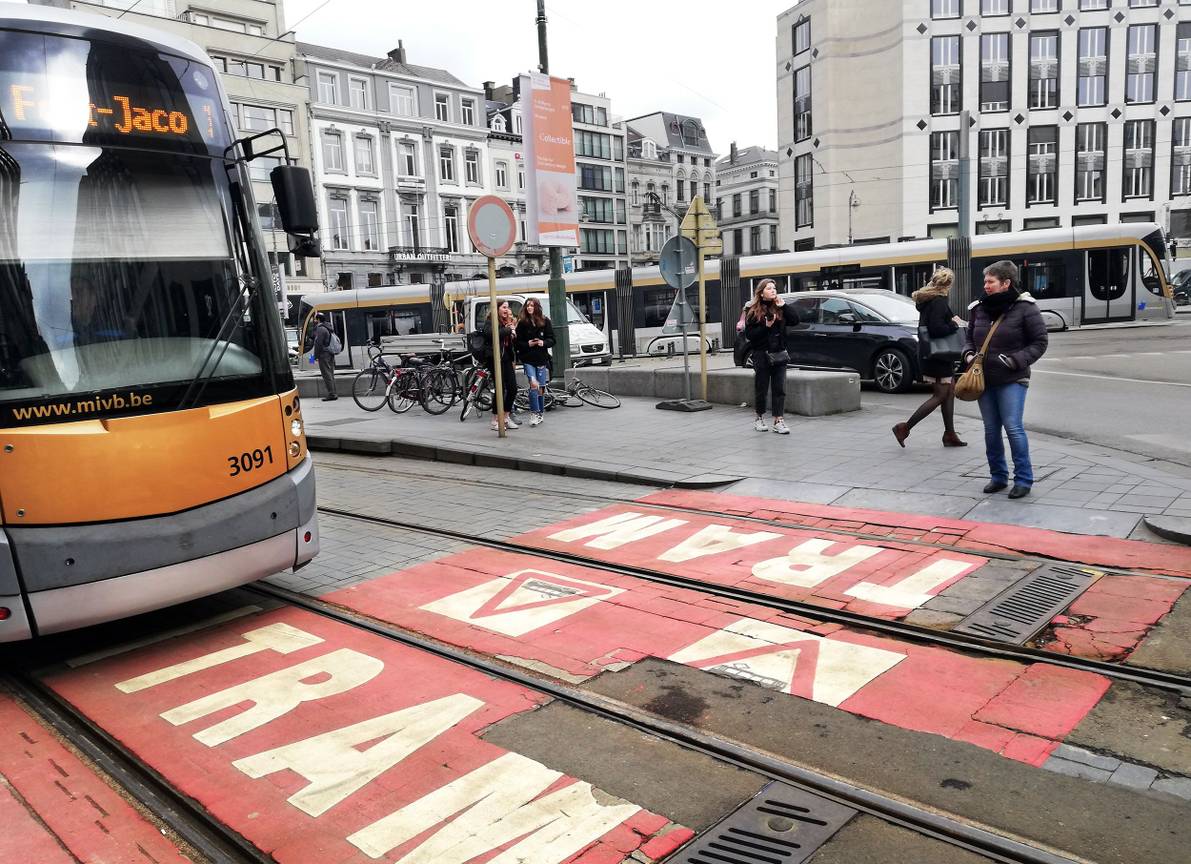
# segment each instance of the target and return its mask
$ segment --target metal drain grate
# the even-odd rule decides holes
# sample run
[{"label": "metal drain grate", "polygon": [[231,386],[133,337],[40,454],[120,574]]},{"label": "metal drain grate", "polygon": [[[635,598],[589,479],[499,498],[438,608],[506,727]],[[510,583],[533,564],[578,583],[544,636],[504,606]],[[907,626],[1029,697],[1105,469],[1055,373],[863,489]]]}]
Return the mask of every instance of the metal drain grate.
[{"label": "metal drain grate", "polygon": [[1024,644],[1048,624],[1052,618],[1066,608],[1103,574],[1099,571],[1067,565],[1049,565],[1038,570],[1011,586],[978,609],[953,629],[958,632],[1014,644]]},{"label": "metal drain grate", "polygon": [[671,860],[677,864],[798,864],[807,860],[857,812],[853,809],[780,782],[773,782],[765,787],[753,798],[707,831],[695,838]]}]

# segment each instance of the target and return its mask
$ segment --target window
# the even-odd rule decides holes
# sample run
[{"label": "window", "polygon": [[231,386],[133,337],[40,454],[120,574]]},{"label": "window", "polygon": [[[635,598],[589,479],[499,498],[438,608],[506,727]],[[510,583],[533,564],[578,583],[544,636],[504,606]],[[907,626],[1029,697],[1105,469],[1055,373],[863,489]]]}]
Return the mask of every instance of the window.
[{"label": "window", "polygon": [[751,190],[749,193],[749,211],[750,215],[756,214],[760,211],[759,200],[759,190]]},{"label": "window", "polygon": [[608,125],[606,108],[576,102],[572,102],[572,113],[573,121],[591,125],[606,126]]},{"label": "window", "polygon": [[361,136],[354,139],[356,173],[364,175],[375,175],[375,156],[372,138]]},{"label": "window", "polygon": [[698,191],[697,182],[694,180],[689,181],[689,187],[690,197],[692,200],[698,195]]},{"label": "window", "polygon": [[738,217],[742,215],[742,196],[739,192],[732,195],[732,214],[734,217]]},{"label": "window", "polygon": [[810,25],[810,19],[804,18],[793,26],[793,36],[792,41],[794,54],[798,55],[810,49],[811,38]]},{"label": "window", "polygon": [[619,167],[614,169],[613,173],[614,179],[614,192],[623,194],[625,190],[625,173],[624,169]]},{"label": "window", "polygon": [[[243,131],[267,131],[277,126],[276,110],[268,107],[249,105],[240,105],[240,126]],[[290,132],[292,135],[292,112],[286,112],[290,118]]]},{"label": "window", "polygon": [[1107,124],[1101,123],[1078,124],[1076,131],[1076,158],[1075,202],[1098,201],[1103,202],[1105,198],[1105,180]]},{"label": "window", "polygon": [[390,84],[390,100],[393,113],[399,116],[411,117],[416,115],[416,96],[415,91],[412,87]]},{"label": "window", "polygon": [[435,94],[434,98],[435,104],[435,119],[444,122],[449,122],[450,118],[449,113],[449,96],[445,94]]},{"label": "window", "polygon": [[984,112],[995,112],[1008,111],[1010,107],[1010,79],[1011,67],[1009,34],[1004,33],[986,34],[981,37],[981,61],[980,110]]},{"label": "window", "polygon": [[1102,106],[1107,104],[1107,71],[1108,27],[1081,29],[1079,33],[1078,84],[1077,103],[1079,107]]},{"label": "window", "polygon": [[1159,0],[1129,0],[1129,8],[1148,8],[1157,7],[1159,4]]},{"label": "window", "polygon": [[344,172],[342,136],[339,132],[322,132],[322,141],[324,170],[338,172]]},{"label": "window", "polygon": [[454,149],[449,146],[440,146],[439,157],[440,179],[446,182],[455,182]]},{"label": "window", "polygon": [[795,220],[796,228],[812,227],[814,223],[812,157],[810,153],[796,158],[795,163]]},{"label": "window", "polygon": [[[258,221],[262,230],[265,231],[280,230],[282,227],[280,221],[280,215],[276,204],[271,203],[257,205],[258,217]],[[269,253],[271,258],[275,257],[275,253]]]},{"label": "window", "polygon": [[681,174],[677,177],[676,184],[676,202],[685,202],[685,189],[684,178]]},{"label": "window", "polygon": [[1157,25],[1133,25],[1128,28],[1128,52],[1126,62],[1126,82],[1125,99],[1126,103],[1153,103],[1155,99],[1154,75],[1157,65]]},{"label": "window", "polygon": [[1151,198],[1153,190],[1153,160],[1154,134],[1155,122],[1151,120],[1126,121],[1124,128],[1124,198]]},{"label": "window", "polygon": [[475,150],[465,150],[465,179],[468,184],[480,184],[479,159],[479,153]]},{"label": "window", "polygon": [[639,206],[640,202],[640,185],[638,181],[634,180],[630,186],[630,202],[632,206]]},{"label": "window", "polygon": [[1110,8],[1110,0],[1079,0],[1080,4],[1080,11],[1088,11],[1105,10]]},{"label": "window", "polygon": [[508,163],[505,161],[495,161],[495,182],[498,189],[508,189]]},{"label": "window", "polygon": [[807,66],[795,72],[794,112],[795,116],[795,141],[802,141],[811,137],[813,131],[811,109],[811,68]]},{"label": "window", "polygon": [[615,136],[612,138],[613,148],[613,161],[623,162],[625,157],[624,150],[624,138],[620,136]]},{"label": "window", "polygon": [[760,226],[750,226],[750,242],[749,251],[754,254],[758,253],[760,251],[761,239],[761,230]]},{"label": "window", "polygon": [[710,182],[704,182],[703,187],[703,197],[705,202],[710,202],[712,199],[711,190],[711,186]]},{"label": "window", "polygon": [[610,255],[615,254],[614,248],[614,234],[613,230],[580,228],[580,251],[586,254],[599,254]]},{"label": "window", "polygon": [[1011,11],[1011,0],[981,0],[981,14],[988,17],[1009,15]]},{"label": "window", "polygon": [[608,198],[599,198],[580,196],[580,204],[582,213],[586,221],[608,224],[612,224],[614,220],[614,211],[613,200]]},{"label": "window", "polygon": [[1058,158],[1057,147],[1058,131],[1057,127],[1036,127],[1030,129],[1028,133],[1027,188],[1027,204],[1057,204],[1057,186]]},{"label": "window", "polygon": [[578,129],[575,133],[576,155],[587,158],[612,159],[611,147],[611,139],[609,135]]},{"label": "window", "polygon": [[1176,34],[1175,85],[1175,98],[1179,101],[1191,101],[1191,22],[1178,23]]},{"label": "window", "polygon": [[777,251],[778,246],[777,241],[777,235],[778,229],[776,225],[769,225],[769,251]]},{"label": "window", "polygon": [[656,143],[650,139],[643,139],[641,147],[642,149],[642,158],[652,160],[658,159]]},{"label": "window", "polygon": [[285,134],[292,136],[294,135],[293,112],[287,109],[277,109],[278,121],[278,125]]},{"label": "window", "polygon": [[518,190],[522,192],[525,188],[525,172],[523,167],[518,166]]},{"label": "window", "polygon": [[1009,150],[1010,132],[1006,129],[982,131],[979,136],[980,158],[978,170],[979,184],[978,207],[1007,207],[1009,198]]},{"label": "window", "polygon": [[418,176],[416,152],[416,144],[408,141],[403,141],[399,143],[398,150],[399,155],[398,162],[398,175],[410,177]]},{"label": "window", "polygon": [[677,164],[684,164],[685,160],[684,154],[678,153],[676,157],[677,159]]},{"label": "window", "polygon": [[961,5],[961,0],[931,0],[931,17],[934,19],[946,19],[959,18],[962,12]]},{"label": "window", "polygon": [[958,132],[941,132],[930,134],[930,207],[932,211],[942,209],[953,209],[957,207],[958,191]]},{"label": "window", "polygon": [[744,248],[743,233],[742,229],[733,229],[733,253],[737,255],[743,255],[746,251]]},{"label": "window", "polygon": [[367,92],[368,84],[367,80],[358,78],[349,78],[349,102],[351,107],[357,110],[363,111],[368,109],[368,101]]},{"label": "window", "polygon": [[625,202],[620,198],[615,201],[616,221],[617,224],[627,224],[627,219]]},{"label": "window", "polygon": [[768,196],[768,213],[775,213],[777,209],[777,191],[770,188]]},{"label": "window", "polygon": [[344,250],[349,249],[348,228],[348,202],[346,198],[335,196],[329,198],[329,225],[331,240],[331,249]]},{"label": "window", "polygon": [[334,73],[319,71],[317,74],[317,82],[318,98],[320,102],[331,104],[336,104],[337,77]]},{"label": "window", "polygon": [[1035,14],[1060,12],[1060,0],[1031,0],[1030,5],[1030,11]]},{"label": "window", "polygon": [[284,163],[280,157],[274,156],[259,156],[248,164],[248,169],[250,178],[256,181],[265,182],[269,182],[272,169]]},{"label": "window", "polygon": [[459,228],[458,207],[453,204],[444,207],[444,245],[447,250],[452,253],[460,253],[459,238]]},{"label": "window", "polygon": [[932,55],[931,84],[931,113],[936,116],[954,114],[958,113],[962,108],[962,89],[961,40],[959,36],[934,37],[931,41]]},{"label": "window", "polygon": [[1058,33],[1040,33],[1030,35],[1029,104],[1030,109],[1053,109],[1058,107],[1059,83]]},{"label": "window", "polygon": [[461,99],[461,114],[462,124],[470,126],[475,124],[475,102],[471,99]]},{"label": "window", "polygon": [[608,192],[612,191],[611,180],[611,172],[610,167],[584,164],[579,164],[579,187],[587,190]]},{"label": "window", "polygon": [[1187,118],[1177,118],[1173,121],[1172,134],[1172,171],[1171,196],[1184,196],[1191,195],[1191,117]]},{"label": "window", "polygon": [[418,248],[421,244],[419,209],[417,203],[410,203],[405,205],[406,212],[405,214],[406,240],[409,246]]},{"label": "window", "polygon": [[360,200],[360,210],[361,236],[364,251],[378,251],[380,247],[380,232],[379,203],[374,200]]}]

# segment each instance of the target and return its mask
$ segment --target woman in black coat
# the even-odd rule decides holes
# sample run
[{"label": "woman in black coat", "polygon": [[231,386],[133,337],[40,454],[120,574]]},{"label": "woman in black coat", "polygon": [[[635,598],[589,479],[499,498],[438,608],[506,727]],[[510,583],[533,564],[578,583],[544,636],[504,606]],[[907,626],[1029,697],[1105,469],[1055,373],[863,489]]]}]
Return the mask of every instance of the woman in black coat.
[{"label": "woman in black coat", "polygon": [[773,432],[787,436],[790,430],[784,422],[785,388],[788,359],[785,337],[786,327],[798,325],[798,314],[778,296],[775,281],[766,278],[758,284],[753,300],[746,307],[744,335],[750,349],[755,375],[755,418],[754,429],[761,432],[770,431],[764,420],[767,392],[771,395],[770,406],[773,416]]},{"label": "woman in black coat", "polygon": [[[955,366],[959,359],[958,353],[955,357],[934,355],[922,357],[923,379],[933,386],[932,396],[919,406],[908,421],[896,424],[891,431],[903,449],[911,430],[937,408],[941,407],[944,426],[943,447],[967,447],[954,430],[954,392]],[[960,331],[959,320],[949,305],[948,296],[954,281],[954,274],[949,268],[938,268],[927,286],[911,295],[919,311],[919,328],[926,328],[931,339],[944,338]],[[929,348],[920,342],[920,349]]]},{"label": "woman in black coat", "polygon": [[[497,308],[497,316],[499,324],[500,352],[503,396],[503,406],[506,412],[505,425],[507,429],[517,429],[520,425],[514,416],[517,382],[515,368],[515,343],[516,321],[507,301],[501,301]],[[490,346],[493,338],[491,317],[485,314],[482,330],[485,343]],[[489,350],[483,364],[493,376],[495,384],[495,356]],[[491,425],[492,430],[498,430],[497,403],[493,397],[492,411],[494,416]]]}]

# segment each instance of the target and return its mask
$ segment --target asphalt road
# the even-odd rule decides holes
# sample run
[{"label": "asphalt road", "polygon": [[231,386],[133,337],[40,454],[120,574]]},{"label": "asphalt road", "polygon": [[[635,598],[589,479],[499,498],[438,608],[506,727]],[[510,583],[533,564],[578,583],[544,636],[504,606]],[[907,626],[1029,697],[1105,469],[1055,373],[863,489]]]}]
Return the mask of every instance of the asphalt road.
[{"label": "asphalt road", "polygon": [[[1181,314],[1172,325],[1083,330],[1051,334],[1050,349],[1035,368],[1026,410],[1026,428],[1088,443],[1101,444],[1141,455],[1191,465],[1191,315]],[[891,397],[866,388],[864,403],[900,406],[909,414],[923,397],[923,390]],[[957,402],[957,414],[979,418],[977,405]],[[927,423],[940,421],[929,417]]]}]

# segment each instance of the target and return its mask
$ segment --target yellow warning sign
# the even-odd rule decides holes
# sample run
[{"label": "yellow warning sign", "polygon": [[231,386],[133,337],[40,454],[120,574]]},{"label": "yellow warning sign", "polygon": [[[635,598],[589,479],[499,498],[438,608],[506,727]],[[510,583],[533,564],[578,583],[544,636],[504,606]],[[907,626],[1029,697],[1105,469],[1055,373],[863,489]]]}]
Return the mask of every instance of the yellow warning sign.
[{"label": "yellow warning sign", "polygon": [[701,196],[696,196],[691,203],[681,227],[681,235],[691,240],[705,254],[722,254],[723,248],[719,229],[715,219]]}]

